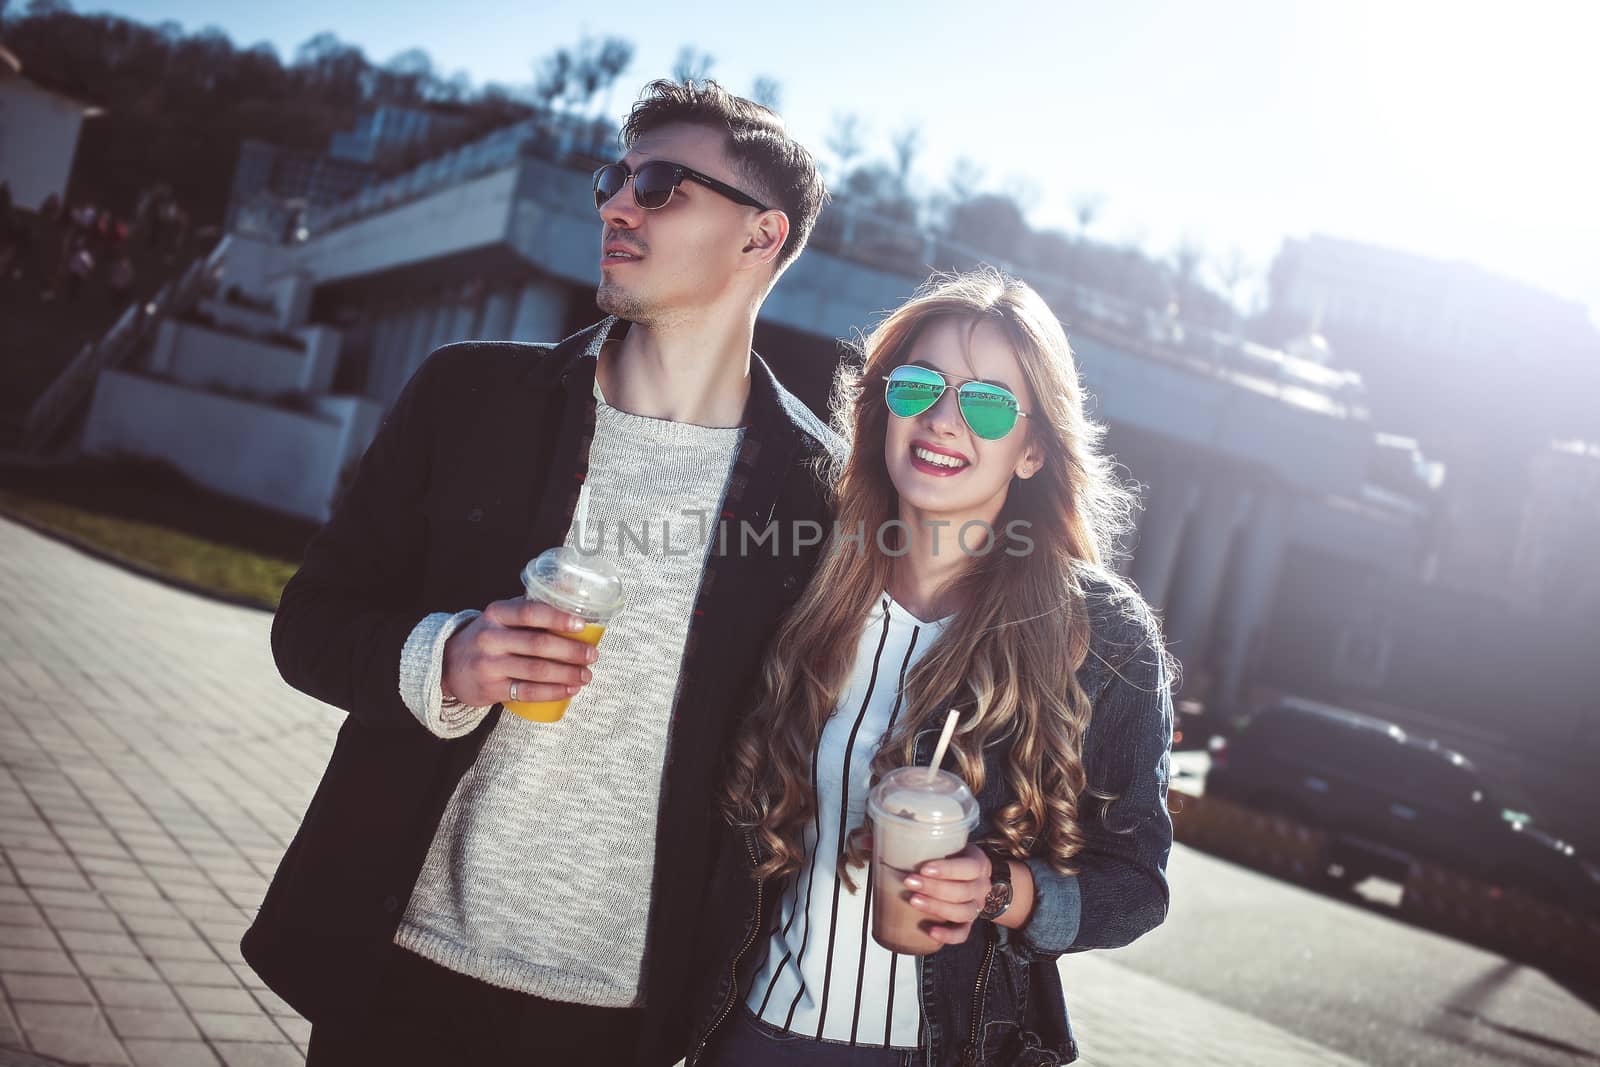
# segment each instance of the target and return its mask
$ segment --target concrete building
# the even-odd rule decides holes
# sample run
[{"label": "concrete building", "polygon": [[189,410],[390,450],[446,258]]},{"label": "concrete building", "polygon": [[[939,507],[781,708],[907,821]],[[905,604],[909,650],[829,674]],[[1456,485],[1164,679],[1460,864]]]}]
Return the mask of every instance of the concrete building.
[{"label": "concrete building", "polygon": [[1593,328],[1582,305],[1462,262],[1443,261],[1369,244],[1314,235],[1307,239],[1286,241],[1272,269],[1272,304],[1277,311],[1290,313],[1326,334],[1343,359],[1376,358],[1377,353],[1359,353],[1364,341],[1381,339],[1404,350],[1390,350],[1389,362],[1400,363],[1402,351],[1424,356],[1449,354],[1458,368],[1480,357],[1498,354],[1517,360],[1536,359],[1542,350],[1592,337]]},{"label": "concrete building", "polygon": [[1495,588],[1509,605],[1514,596],[1513,563],[1529,504],[1530,466],[1555,436],[1600,439],[1600,335],[1582,305],[1462,262],[1441,261],[1365,244],[1319,236],[1286,242],[1272,269],[1272,313],[1278,332],[1312,330],[1325,338],[1340,363],[1362,374],[1377,428],[1418,438],[1426,452],[1448,468],[1428,568],[1431,580],[1462,590]]},{"label": "concrete building", "polygon": [[[164,455],[212,486],[300,514],[325,517],[340,479],[404,384],[431,350],[446,342],[477,337],[552,339],[594,320],[598,233],[588,181],[592,157],[612,151],[609,130],[526,122],[498,132],[308,217],[304,242],[284,245],[235,237],[218,289],[270,307],[255,317],[212,300],[203,310],[212,322],[174,324],[144,367],[105,376],[86,437],[92,448]],[[1029,277],[1067,321],[1098,419],[1109,424],[1111,450],[1148,491],[1125,570],[1166,617],[1172,644],[1187,669],[1186,694],[1229,706],[1241,700],[1293,546],[1306,543],[1381,578],[1417,567],[1419,505],[1368,485],[1368,471],[1380,453],[1355,375],[1235,339],[1188,332],[1180,345],[1147,329],[1145,311],[1065,280]],[[923,278],[920,268],[898,269],[934,238],[903,226],[888,236],[882,223],[835,204],[765,305],[755,344],[791,389],[820,411],[846,338],[904,300]],[[267,330],[298,332],[304,343],[294,351],[259,338]],[[317,340],[309,321],[337,330],[337,340]]]},{"label": "concrete building", "polygon": [[280,241],[292,239],[308,211],[325,208],[351,196],[373,180],[375,170],[366,162],[338,159],[324,153],[288,148],[248,139],[241,144],[224,221],[225,229]]},{"label": "concrete building", "polygon": [[99,109],[33,83],[23,75],[21,62],[10,52],[0,46],[0,181],[9,184],[14,204],[36,212],[49,196],[65,197],[83,121],[100,113]]},{"label": "concrete building", "polygon": [[388,106],[379,107],[361,116],[351,130],[334,134],[329,144],[328,155],[335,159],[370,165],[378,163],[394,152],[437,135],[447,135],[464,127],[466,120],[464,109],[455,105],[434,105],[429,107],[407,108]]},{"label": "concrete building", "polygon": [[1576,441],[1556,442],[1533,458],[1516,547],[1512,559],[1512,584],[1518,605],[1528,612],[1539,611],[1600,623],[1600,560],[1594,549],[1600,542],[1600,445]]},{"label": "concrete building", "polygon": [[288,268],[280,246],[232,234],[224,247],[222,269],[212,294],[160,324],[153,344],[138,366],[102,371],[96,382],[81,445],[87,454],[139,456],[170,462],[199,484],[297,516],[321,520],[375,432],[383,410],[372,400],[332,392],[342,336],[337,328],[307,323],[312,278]]}]

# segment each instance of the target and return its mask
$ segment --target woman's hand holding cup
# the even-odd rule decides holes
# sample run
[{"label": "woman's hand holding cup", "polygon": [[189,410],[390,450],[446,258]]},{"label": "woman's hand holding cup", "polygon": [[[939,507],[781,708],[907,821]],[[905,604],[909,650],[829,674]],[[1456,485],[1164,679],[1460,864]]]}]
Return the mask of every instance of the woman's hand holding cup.
[{"label": "woman's hand holding cup", "polygon": [[928,936],[944,944],[961,944],[968,938],[973,924],[983,910],[991,885],[992,864],[988,856],[975,844],[969,844],[963,851],[952,856],[922,863],[915,873],[904,878],[906,888],[913,891],[909,903],[936,921],[926,928]]}]

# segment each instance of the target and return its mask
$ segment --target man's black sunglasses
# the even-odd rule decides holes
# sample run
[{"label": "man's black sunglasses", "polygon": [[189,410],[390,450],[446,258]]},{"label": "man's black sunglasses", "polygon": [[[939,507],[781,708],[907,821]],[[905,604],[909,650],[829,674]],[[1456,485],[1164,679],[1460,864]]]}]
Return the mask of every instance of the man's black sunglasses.
[{"label": "man's black sunglasses", "polygon": [[623,162],[608,164],[595,171],[593,179],[594,196],[597,208],[611,200],[631,178],[635,203],[644,210],[656,210],[665,207],[680,184],[686,179],[692,180],[738,203],[763,211],[770,210],[766,205],[734,187],[681,164],[657,160],[642,164],[637,171],[631,172]]}]

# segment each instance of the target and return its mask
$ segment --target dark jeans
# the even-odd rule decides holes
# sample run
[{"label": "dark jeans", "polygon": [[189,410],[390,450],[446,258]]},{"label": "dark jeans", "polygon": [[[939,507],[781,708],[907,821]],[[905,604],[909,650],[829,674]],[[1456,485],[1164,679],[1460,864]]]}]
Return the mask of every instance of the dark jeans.
[{"label": "dark jeans", "polygon": [[521,1067],[633,1061],[641,1013],[635,1009],[611,1009],[561,1003],[495,987],[436,965],[412,953],[396,949],[394,962],[387,970],[370,1017],[348,1026],[313,1026],[306,1067],[440,1067],[447,1064],[495,1065],[516,1063]]},{"label": "dark jeans", "polygon": [[701,1067],[910,1067],[914,1053],[908,1050],[850,1046],[839,1042],[817,1040],[778,1029],[758,1019],[742,1003],[718,1031],[701,1063]]}]

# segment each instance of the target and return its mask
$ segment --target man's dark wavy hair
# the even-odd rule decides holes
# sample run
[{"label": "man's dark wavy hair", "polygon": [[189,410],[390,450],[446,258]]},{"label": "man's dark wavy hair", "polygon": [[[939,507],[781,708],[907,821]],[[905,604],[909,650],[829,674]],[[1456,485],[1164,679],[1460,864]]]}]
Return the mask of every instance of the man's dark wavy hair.
[{"label": "man's dark wavy hair", "polygon": [[787,134],[783,119],[767,107],[731,93],[712,80],[678,82],[660,78],[646,86],[624,124],[619,137],[625,148],[632,148],[640,137],[658,128],[675,123],[699,124],[726,133],[726,155],[732,166],[753,184],[752,195],[785,211],[790,223],[789,235],[774,264],[779,272],[802,250],[828,195],[812,154]]}]

